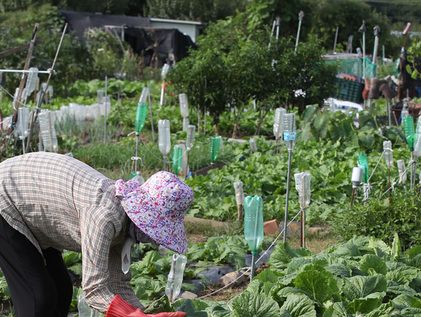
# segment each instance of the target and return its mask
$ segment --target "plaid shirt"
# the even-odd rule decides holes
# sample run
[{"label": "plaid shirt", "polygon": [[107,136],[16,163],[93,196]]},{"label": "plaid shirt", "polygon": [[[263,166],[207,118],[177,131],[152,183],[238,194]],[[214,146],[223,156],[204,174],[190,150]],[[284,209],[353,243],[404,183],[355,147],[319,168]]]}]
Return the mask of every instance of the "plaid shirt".
[{"label": "plaid shirt", "polygon": [[39,251],[51,247],[61,250],[65,249],[82,252],[82,286],[88,305],[104,313],[116,293],[133,305],[141,306],[130,285],[130,274],[124,275],[121,269],[121,251],[128,232],[128,218],[115,195],[114,182],[87,165],[70,157],[54,153],[36,152],[15,157],[2,162],[0,166],[0,215],[15,229],[27,237]]}]

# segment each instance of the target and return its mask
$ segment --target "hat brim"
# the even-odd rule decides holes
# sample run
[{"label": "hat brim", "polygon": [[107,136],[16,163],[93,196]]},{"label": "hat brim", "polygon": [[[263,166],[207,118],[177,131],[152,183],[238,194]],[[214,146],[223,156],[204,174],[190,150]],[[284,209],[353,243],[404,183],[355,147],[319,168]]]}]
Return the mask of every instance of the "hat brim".
[{"label": "hat brim", "polygon": [[181,254],[185,253],[187,250],[187,241],[184,223],[184,218],[162,217],[157,217],[158,212],[155,212],[155,208],[154,204],[142,190],[141,190],[136,193],[136,197],[131,197],[132,201],[134,198],[138,207],[136,210],[130,210],[126,205],[124,199],[121,203],[127,215],[136,226],[156,243],[166,248]]}]

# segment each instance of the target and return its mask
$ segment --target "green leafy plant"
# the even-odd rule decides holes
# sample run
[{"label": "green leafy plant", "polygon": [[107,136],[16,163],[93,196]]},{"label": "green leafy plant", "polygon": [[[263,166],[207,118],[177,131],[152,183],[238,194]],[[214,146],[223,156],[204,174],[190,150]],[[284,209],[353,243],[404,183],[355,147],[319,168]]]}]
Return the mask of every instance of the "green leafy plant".
[{"label": "green leafy plant", "polygon": [[389,242],[396,240],[393,233],[398,233],[400,242],[405,249],[412,245],[421,243],[421,222],[418,216],[419,211],[418,209],[421,202],[419,195],[408,192],[397,192],[393,196],[393,202],[386,198],[376,198],[374,197],[364,204],[358,204],[352,208],[345,208],[336,214],[330,223],[337,234],[345,238],[349,238],[355,235],[371,235]]},{"label": "green leafy plant", "polygon": [[[264,270],[251,282],[246,290],[228,302],[214,303],[200,300],[186,301],[181,300],[175,303],[175,308],[181,309],[185,308],[189,316],[202,316],[201,313],[206,313],[213,317],[216,311],[225,316],[282,316],[289,317],[344,316],[415,316],[421,312],[421,301],[418,293],[420,285],[421,267],[411,266],[412,261],[421,255],[419,246],[415,246],[397,258],[393,258],[392,249],[381,240],[360,236],[330,248],[316,255],[290,249],[287,245],[278,244],[271,256],[271,268]],[[282,266],[274,267],[275,259],[284,254],[296,255],[285,258]]]}]

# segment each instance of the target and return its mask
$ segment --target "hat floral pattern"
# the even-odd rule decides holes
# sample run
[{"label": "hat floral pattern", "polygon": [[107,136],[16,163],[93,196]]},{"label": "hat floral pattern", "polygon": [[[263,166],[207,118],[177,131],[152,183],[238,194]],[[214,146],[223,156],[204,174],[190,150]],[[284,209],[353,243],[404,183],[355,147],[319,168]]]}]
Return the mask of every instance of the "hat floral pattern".
[{"label": "hat floral pattern", "polygon": [[130,180],[126,182],[122,180],[117,180],[115,184],[116,190],[116,196],[121,197],[121,203],[127,215],[138,228],[152,239],[158,244],[179,253],[185,253],[187,249],[187,242],[184,224],[184,215],[189,208],[193,200],[193,191],[175,175],[169,172],[162,171],[153,175],[141,186],[139,182]]}]

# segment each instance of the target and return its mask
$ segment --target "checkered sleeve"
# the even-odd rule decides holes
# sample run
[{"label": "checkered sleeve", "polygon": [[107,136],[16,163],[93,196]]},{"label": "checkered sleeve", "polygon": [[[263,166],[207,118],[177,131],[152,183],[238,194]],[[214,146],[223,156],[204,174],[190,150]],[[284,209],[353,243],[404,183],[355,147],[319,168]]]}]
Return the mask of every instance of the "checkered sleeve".
[{"label": "checkered sleeve", "polygon": [[130,284],[131,276],[130,270],[127,274],[123,274],[121,266],[122,262],[121,256],[122,248],[122,244],[116,246],[111,248],[110,253],[109,261],[110,279],[110,286],[112,290],[115,294],[119,294],[123,299],[134,306],[142,309],[144,308],[139,301],[134,292]]},{"label": "checkered sleeve", "polygon": [[115,227],[113,221],[109,219],[110,213],[103,207],[97,206],[83,212],[81,218],[81,231],[82,269],[82,287],[85,294],[87,303],[96,310],[103,312],[107,310],[115,294],[110,287],[110,275],[109,260],[111,245],[112,241],[119,229]]}]

